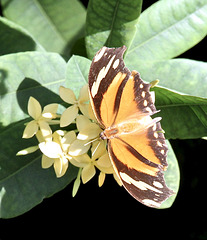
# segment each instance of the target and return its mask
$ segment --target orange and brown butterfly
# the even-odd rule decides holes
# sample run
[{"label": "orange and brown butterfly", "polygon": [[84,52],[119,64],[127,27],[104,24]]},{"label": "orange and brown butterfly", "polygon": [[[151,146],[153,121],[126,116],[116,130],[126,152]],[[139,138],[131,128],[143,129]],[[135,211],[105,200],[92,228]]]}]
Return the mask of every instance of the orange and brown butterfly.
[{"label": "orange and brown butterfly", "polygon": [[163,173],[167,168],[167,163],[166,159],[168,150],[160,123],[161,117],[151,118],[151,115],[157,112],[150,91],[150,84],[144,83],[137,71],[131,71],[124,65],[123,57],[126,47],[124,46],[119,48],[111,48],[103,47],[97,52],[92,62],[89,73],[89,92],[91,104],[95,115],[98,122],[103,131],[99,136],[103,139],[107,139],[107,145],[110,158],[113,166],[123,185],[126,189],[135,199],[148,206],[157,208],[174,192],[166,186]]}]

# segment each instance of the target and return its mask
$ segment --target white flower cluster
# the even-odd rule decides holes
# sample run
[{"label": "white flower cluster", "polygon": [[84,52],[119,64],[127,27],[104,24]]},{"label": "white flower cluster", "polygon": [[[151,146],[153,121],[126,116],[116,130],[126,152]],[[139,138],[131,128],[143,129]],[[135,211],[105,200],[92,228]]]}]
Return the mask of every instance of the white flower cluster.
[{"label": "white flower cluster", "polygon": [[[109,157],[106,147],[106,141],[100,139],[99,135],[102,130],[97,123],[90,104],[88,90],[88,85],[84,85],[80,91],[79,97],[77,100],[74,93],[70,88],[60,87],[59,91],[61,99],[70,105],[61,115],[57,114],[58,108],[58,104],[56,103],[50,104],[44,107],[43,110],[39,102],[31,96],[28,103],[28,113],[34,119],[27,124],[23,134],[23,138],[30,138],[35,135],[38,140],[39,144],[20,151],[16,155],[23,155],[28,154],[40,149],[43,154],[42,157],[42,168],[48,168],[53,165],[57,178],[62,177],[68,169],[69,163],[79,168],[78,176],[74,184],[73,196],[76,194],[81,181],[85,184],[95,175],[97,169],[100,171],[97,185],[102,186],[104,182],[106,174],[113,174],[117,182],[121,185],[121,183],[114,170]],[[76,129],[69,131],[61,130],[61,128],[69,125],[74,122],[76,125]],[[52,133],[51,125],[60,124],[60,129]]]}]

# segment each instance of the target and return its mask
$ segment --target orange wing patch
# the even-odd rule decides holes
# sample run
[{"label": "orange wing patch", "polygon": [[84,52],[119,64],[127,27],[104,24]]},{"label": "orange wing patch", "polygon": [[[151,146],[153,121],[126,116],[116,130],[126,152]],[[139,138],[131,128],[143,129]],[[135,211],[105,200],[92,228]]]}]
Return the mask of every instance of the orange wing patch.
[{"label": "orange wing patch", "polygon": [[126,73],[124,73],[118,72],[113,81],[109,86],[107,90],[103,95],[103,99],[101,103],[100,110],[100,115],[103,122],[106,127],[110,126],[112,125],[114,121],[116,116],[114,113],[114,104],[116,100],[117,93],[121,84],[126,77]]},{"label": "orange wing patch", "polygon": [[124,165],[126,167],[129,169],[131,169],[142,172],[148,174],[152,176],[156,176],[157,172],[159,171],[158,166],[157,164],[154,164],[144,157],[127,143],[128,142],[124,142],[120,139],[118,138],[114,138],[109,141],[109,148],[113,153],[114,157],[115,155],[117,159],[121,159],[121,161]]},{"label": "orange wing patch", "polygon": [[119,123],[127,120],[128,119],[132,120],[133,119],[139,119],[143,117],[144,116],[153,114],[156,110],[152,101],[151,96],[149,92],[150,85],[148,84],[144,84],[139,75],[136,71],[132,71],[131,75],[127,81],[124,87],[124,92],[122,88],[122,93],[120,98],[120,102],[118,106],[116,120],[114,124],[118,124]]}]

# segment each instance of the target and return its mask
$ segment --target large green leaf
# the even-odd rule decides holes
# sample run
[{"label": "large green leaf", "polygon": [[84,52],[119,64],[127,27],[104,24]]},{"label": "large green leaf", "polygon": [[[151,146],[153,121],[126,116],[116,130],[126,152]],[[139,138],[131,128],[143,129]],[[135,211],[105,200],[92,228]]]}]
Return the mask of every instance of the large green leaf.
[{"label": "large green leaf", "polygon": [[159,85],[164,87],[178,91],[187,94],[200,97],[207,97],[207,63],[188,59],[174,59],[159,61],[142,61],[137,58],[134,61],[129,58],[126,58],[125,61],[130,70],[136,70],[140,73],[142,78],[147,81],[150,82],[156,79],[160,79]]},{"label": "large green leaf", "polygon": [[163,1],[158,1],[142,13],[137,24],[137,31],[130,48],[127,53],[127,57],[133,61],[137,58],[144,61],[150,60],[151,61],[169,59],[177,56],[194,46],[207,35],[207,4],[206,0],[161,0]]},{"label": "large green leaf", "polygon": [[96,0],[90,0],[87,11],[86,30],[86,47],[89,58],[92,58],[95,54],[102,46],[113,47],[119,47],[123,45],[129,47],[134,36],[136,31],[135,25],[141,12],[142,0],[135,0],[131,1],[121,0],[112,0],[108,1]]},{"label": "large green leaf", "polygon": [[165,134],[168,139],[173,139],[177,138],[184,139],[195,138],[199,138],[207,135],[207,98],[202,98],[186,95],[180,94],[176,92],[171,91],[168,89],[160,87],[156,87],[152,89],[155,91],[156,101],[155,103],[158,110],[162,110],[157,115],[162,116],[162,126],[166,133]]},{"label": "large green leaf", "polygon": [[173,203],[175,199],[179,189],[180,179],[180,174],[178,162],[175,155],[173,150],[169,141],[166,141],[168,146],[168,154],[167,159],[168,163],[168,167],[165,173],[164,174],[165,180],[168,187],[173,190],[175,194],[173,195],[163,203],[162,204],[160,208],[162,209],[165,208],[169,208]]},{"label": "large green leaf", "polygon": [[37,0],[36,1],[32,0],[2,0],[3,14],[9,19],[17,23],[22,26],[30,32],[42,45],[45,49],[49,51],[53,51],[64,54],[68,57],[72,46],[75,40],[81,36],[83,36],[83,29],[85,20],[86,12],[84,8],[80,2],[76,0],[63,0],[59,1]]},{"label": "large green leaf", "polygon": [[37,145],[37,141],[35,139],[29,140],[25,140],[21,139],[22,134],[24,127],[24,122],[21,122],[11,125],[5,131],[0,133],[0,143],[1,141],[0,150],[0,218],[9,218],[17,216],[26,212],[38,204],[43,201],[43,199],[51,196],[62,189],[76,177],[77,173],[77,169],[70,165],[69,169],[63,177],[59,179],[56,178],[53,167],[46,170],[41,168],[41,155],[39,151],[29,155],[16,157],[16,153],[26,146]]},{"label": "large green leaf", "polygon": [[89,59],[79,56],[73,55],[70,59],[67,64],[66,75],[66,79],[65,86],[72,89],[77,97],[79,96],[79,92],[82,86],[88,83],[88,75],[91,62]]},{"label": "large green leaf", "polygon": [[6,55],[0,57],[0,121],[3,126],[7,126],[11,123],[24,119],[27,115],[27,102],[30,96],[34,96],[36,98],[44,105],[55,101],[60,102],[58,94],[57,96],[59,86],[64,83],[65,77],[66,63],[60,55],[53,53],[27,52],[25,53],[21,53]]},{"label": "large green leaf", "polygon": [[0,55],[8,54],[17,52],[30,51],[44,51],[43,47],[24,29],[16,24],[10,21],[5,18],[0,17]]}]

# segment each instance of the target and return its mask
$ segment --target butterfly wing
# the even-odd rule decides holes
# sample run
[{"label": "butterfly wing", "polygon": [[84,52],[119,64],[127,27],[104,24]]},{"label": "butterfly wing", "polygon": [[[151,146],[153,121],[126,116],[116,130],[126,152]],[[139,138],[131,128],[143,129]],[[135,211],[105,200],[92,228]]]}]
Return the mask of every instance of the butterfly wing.
[{"label": "butterfly wing", "polygon": [[167,187],[163,176],[163,172],[167,167],[167,163],[166,159],[167,153],[167,147],[163,133],[159,122],[160,118],[151,119],[151,115],[157,112],[152,99],[151,95],[149,91],[150,85],[143,82],[136,71],[130,72],[125,66],[123,60],[123,54],[126,48],[125,47],[114,49],[103,47],[96,55],[92,62],[89,77],[89,89],[92,106],[98,121],[103,128],[108,128],[114,126],[118,126],[118,134],[112,138],[108,138],[108,151],[113,164],[114,168],[127,191],[136,199],[146,205],[152,207],[159,207],[163,201],[167,199],[173,192]]},{"label": "butterfly wing", "polygon": [[122,48],[116,48],[118,49],[104,47],[98,51],[93,60],[90,68],[89,75],[89,94],[93,110],[98,121],[103,128],[112,125],[115,118],[116,104],[116,98],[119,91],[123,86],[131,74],[129,70],[125,68],[124,63],[121,59],[126,48],[124,45]]},{"label": "butterfly wing", "polygon": [[[139,123],[140,127],[136,127],[137,131],[131,131],[130,134],[126,134],[122,131],[118,136],[108,140],[108,147],[109,153],[119,176],[124,186],[131,195],[139,201],[148,206],[157,208],[160,207],[161,203],[167,199],[173,192],[166,186],[163,174],[163,172],[167,167],[167,163],[166,159],[168,150],[160,123],[159,122],[160,118],[151,119],[151,115],[156,112],[151,95],[149,91],[150,85],[143,82],[137,72],[132,72],[132,74],[122,90],[119,106],[114,123],[116,126],[125,121],[129,124],[135,119]],[[126,103],[129,103],[130,109],[126,107]]]},{"label": "butterfly wing", "polygon": [[[159,165],[153,164],[145,158],[130,146],[124,143],[121,140],[117,139],[112,141],[109,140],[109,153],[115,167],[116,171],[122,182],[127,191],[136,199],[145,205],[150,207],[159,208],[162,202],[166,200],[173,192],[166,186],[162,171]],[[128,157],[130,158],[130,162],[138,162],[131,168],[126,165],[128,161]]]}]

